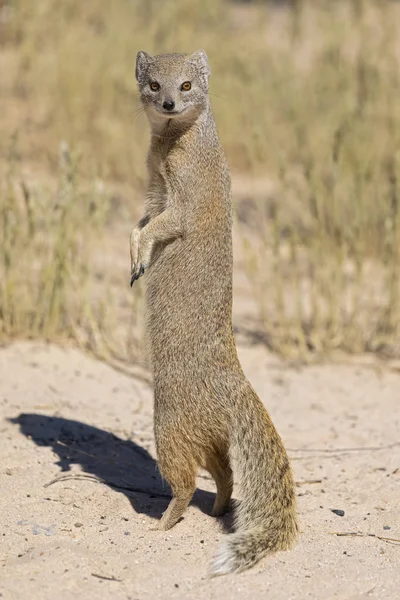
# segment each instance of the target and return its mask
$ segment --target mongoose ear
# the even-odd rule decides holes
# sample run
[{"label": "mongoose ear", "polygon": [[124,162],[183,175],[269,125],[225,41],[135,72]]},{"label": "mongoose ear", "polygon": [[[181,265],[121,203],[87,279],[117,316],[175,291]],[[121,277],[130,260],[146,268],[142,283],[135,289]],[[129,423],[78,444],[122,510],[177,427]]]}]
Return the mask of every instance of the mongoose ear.
[{"label": "mongoose ear", "polygon": [[210,69],[207,55],[205,51],[201,49],[199,49],[189,56],[189,61],[196,66],[200,73],[208,83],[208,79],[211,73]]},{"label": "mongoose ear", "polygon": [[147,68],[150,63],[153,62],[153,57],[149,54],[144,51],[140,51],[137,53],[136,62],[136,79],[139,83],[140,82],[143,76],[143,75]]}]

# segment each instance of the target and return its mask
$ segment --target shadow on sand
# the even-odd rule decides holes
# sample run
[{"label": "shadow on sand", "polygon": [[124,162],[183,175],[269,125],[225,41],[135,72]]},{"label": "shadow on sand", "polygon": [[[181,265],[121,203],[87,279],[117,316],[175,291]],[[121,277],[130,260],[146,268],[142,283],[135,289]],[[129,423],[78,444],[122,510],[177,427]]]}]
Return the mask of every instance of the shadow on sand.
[{"label": "shadow on sand", "polygon": [[[168,504],[171,494],[168,484],[161,478],[155,461],[146,449],[132,441],[122,439],[111,433],[78,421],[32,413],[23,413],[9,421],[20,426],[21,432],[39,446],[50,446],[59,459],[56,463],[67,478],[73,464],[79,465],[88,476],[109,486],[125,494],[136,512],[148,515],[153,518],[160,518]],[[210,514],[215,497],[214,493],[197,489],[191,502],[204,513]]]}]

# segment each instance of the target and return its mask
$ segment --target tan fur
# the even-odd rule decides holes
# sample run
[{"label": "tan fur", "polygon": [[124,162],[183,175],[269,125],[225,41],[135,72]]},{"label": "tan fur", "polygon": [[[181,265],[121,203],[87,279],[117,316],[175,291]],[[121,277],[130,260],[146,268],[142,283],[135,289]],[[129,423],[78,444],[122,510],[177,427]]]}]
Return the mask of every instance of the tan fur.
[{"label": "tan fur", "polygon": [[[149,187],[144,217],[131,235],[132,283],[146,271],[147,277],[147,325],[154,378],[154,428],[160,472],[171,486],[173,497],[159,524],[161,529],[169,529],[179,520],[191,500],[195,487],[198,468],[208,469],[216,483],[217,493],[212,514],[221,515],[228,511],[232,490],[232,468],[239,481],[242,499],[236,514],[236,533],[226,536],[211,569],[214,575],[249,568],[265,555],[274,551],[289,549],[297,534],[294,485],[289,461],[282,442],[266,410],[243,373],[237,354],[232,327],[232,226],[230,177],[224,154],[219,142],[208,96],[208,62],[204,51],[198,51],[190,56],[179,54],[151,56],[143,52],[138,53],[136,72],[142,101],[153,132],[148,157]],[[169,116],[162,107],[165,102],[175,102],[176,114]],[[184,92],[179,88],[184,81],[191,81],[191,92]],[[156,93],[148,86],[152,81],[160,84]]]}]

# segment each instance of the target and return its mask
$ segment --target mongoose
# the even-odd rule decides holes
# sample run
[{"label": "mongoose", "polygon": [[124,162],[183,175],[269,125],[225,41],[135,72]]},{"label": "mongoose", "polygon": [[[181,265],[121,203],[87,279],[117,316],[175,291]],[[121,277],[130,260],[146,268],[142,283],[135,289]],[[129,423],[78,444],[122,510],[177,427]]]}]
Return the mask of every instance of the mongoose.
[{"label": "mongoose", "polygon": [[198,468],[205,468],[215,480],[217,492],[212,514],[219,517],[229,509],[233,483],[232,468],[239,481],[242,498],[235,515],[235,533],[225,537],[212,565],[214,575],[244,570],[272,551],[289,549],[297,534],[294,482],[288,458],[282,442],[265,408],[243,373],[237,354],[232,325],[232,214],[229,170],[218,137],[208,94],[209,66],[205,51],[199,50],[190,55],[176,53],[152,56],[142,50],[137,54],[136,75],[142,104],[151,126],[151,142],[147,160],[149,181],[144,215],[130,236],[131,262],[131,284],[146,272],[147,333],[154,380],[154,428],[159,470],[171,486],[173,498],[158,524],[160,529],[167,530],[176,524],[189,504],[195,489]]}]

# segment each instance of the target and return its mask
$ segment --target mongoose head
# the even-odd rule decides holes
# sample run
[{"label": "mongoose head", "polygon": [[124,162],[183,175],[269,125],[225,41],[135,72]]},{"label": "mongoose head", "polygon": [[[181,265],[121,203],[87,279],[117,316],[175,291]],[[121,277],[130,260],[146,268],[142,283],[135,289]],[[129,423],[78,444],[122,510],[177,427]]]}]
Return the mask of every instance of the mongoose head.
[{"label": "mongoose head", "polygon": [[207,56],[204,50],[199,50],[190,55],[173,53],[152,56],[143,51],[138,52],[136,62],[136,74],[141,100],[150,121],[163,119],[175,119],[188,121],[195,119],[208,102],[208,80],[210,73]]}]

